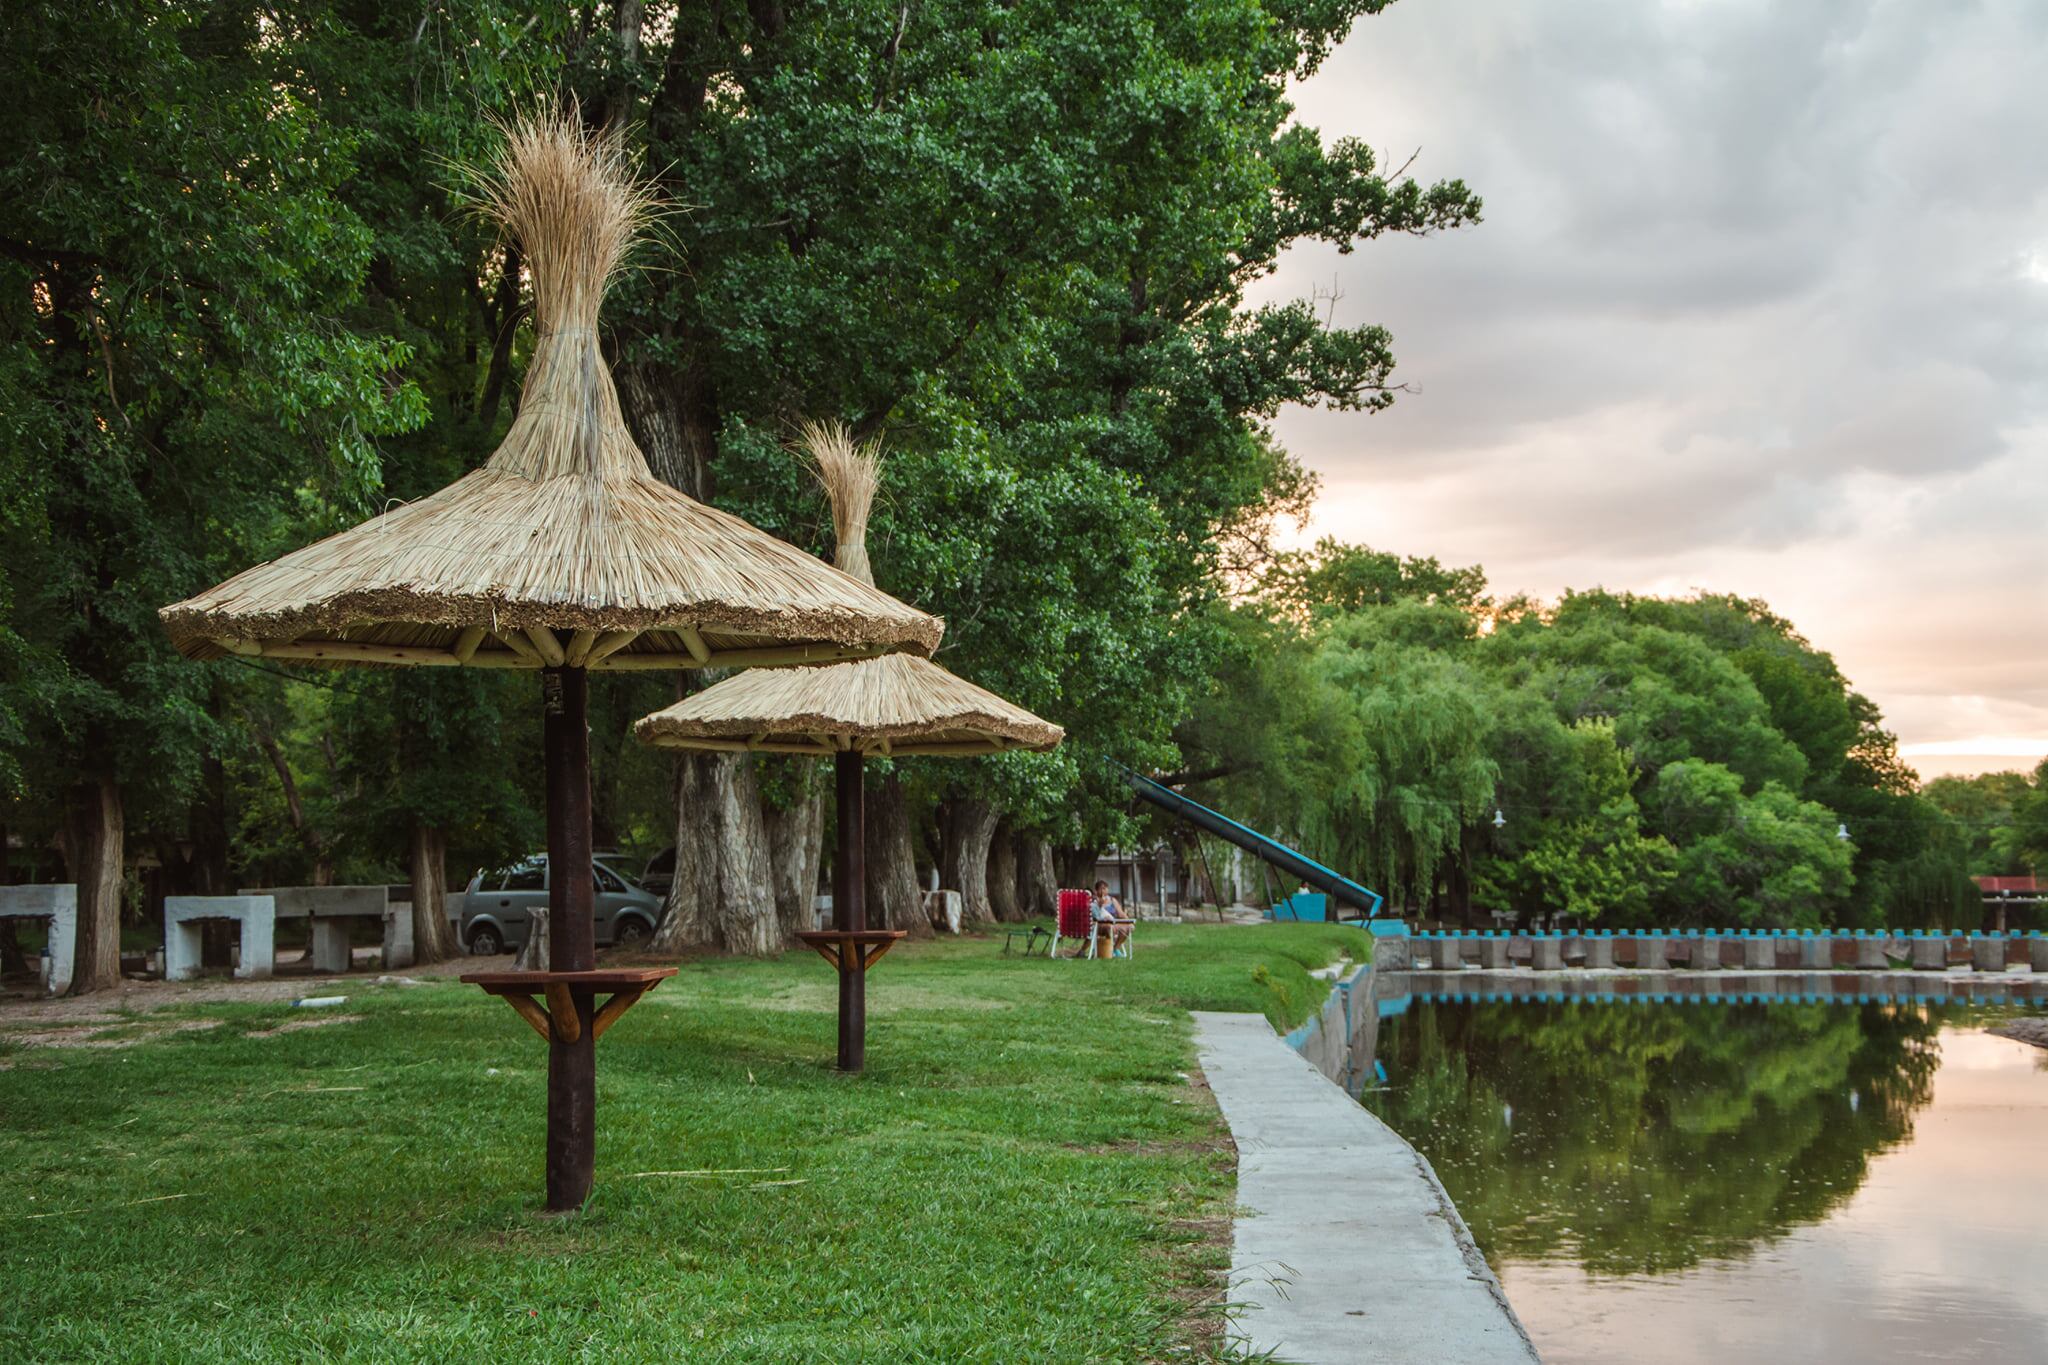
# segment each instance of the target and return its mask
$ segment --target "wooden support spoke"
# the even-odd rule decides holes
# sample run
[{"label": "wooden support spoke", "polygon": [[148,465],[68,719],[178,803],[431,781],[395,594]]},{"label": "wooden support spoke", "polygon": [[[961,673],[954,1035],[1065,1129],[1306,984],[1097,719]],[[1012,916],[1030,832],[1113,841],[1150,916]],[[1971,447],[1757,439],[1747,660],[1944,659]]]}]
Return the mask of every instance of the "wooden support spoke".
[{"label": "wooden support spoke", "polygon": [[380,663],[415,666],[459,666],[460,661],[449,651],[441,649],[329,640],[301,640],[292,642],[264,642],[261,647],[262,657],[287,661],[320,662]]},{"label": "wooden support spoke", "polygon": [[593,1017],[591,1029],[593,1040],[600,1038],[618,1019],[638,1001],[645,992],[644,988],[622,990],[612,996]]},{"label": "wooden support spoke", "polygon": [[574,667],[584,666],[597,638],[596,632],[588,630],[577,630],[564,650],[564,661],[567,666]]},{"label": "wooden support spoke", "polygon": [[678,671],[698,667],[689,654],[677,652],[634,652],[615,654],[604,659],[602,664],[588,665],[597,671]]},{"label": "wooden support spoke", "polygon": [[[733,752],[760,752],[765,753],[816,756],[828,756],[835,751],[830,745],[815,743],[807,739],[780,741],[764,739],[758,742],[748,739],[717,740],[692,738],[684,748]],[[662,742],[658,735],[652,742],[659,746]]]},{"label": "wooden support spoke", "polygon": [[968,740],[964,741],[935,741],[922,743],[914,742],[893,746],[893,756],[944,756],[963,757],[1010,751],[1024,746],[1005,740]]},{"label": "wooden support spoke", "polygon": [[555,667],[564,666],[566,657],[563,646],[552,630],[545,627],[530,627],[524,633],[548,665]]},{"label": "wooden support spoke", "polygon": [[262,646],[259,642],[247,639],[228,637],[215,638],[215,643],[228,652],[244,656],[259,656],[262,652]]},{"label": "wooden support spoke", "polygon": [[631,630],[605,632],[597,638],[583,662],[586,668],[596,668],[604,661],[636,640],[641,632]]},{"label": "wooden support spoke", "polygon": [[514,630],[493,631],[494,637],[514,653],[530,661],[536,667],[542,665],[544,661],[540,653],[525,636],[522,632]]},{"label": "wooden support spoke", "polygon": [[464,629],[457,638],[452,648],[452,652],[458,661],[464,664],[469,664],[476,654],[481,643],[487,632],[481,627],[470,627]]},{"label": "wooden support spoke", "polygon": [[710,651],[700,633],[694,628],[683,626],[676,628],[676,634],[681,638],[688,653],[698,666],[705,664],[710,658]]},{"label": "wooden support spoke", "polygon": [[539,656],[530,650],[523,654],[508,650],[480,650],[467,661],[469,667],[533,670],[541,669],[544,665]]},{"label": "wooden support spoke", "polygon": [[530,1025],[543,1041],[550,1041],[552,1036],[548,1012],[534,1000],[533,996],[508,993],[501,997]]},{"label": "wooden support spoke", "polygon": [[546,983],[545,990],[557,1035],[563,1043],[575,1043],[581,1037],[581,1023],[573,996],[567,984],[557,981]]},{"label": "wooden support spoke", "polygon": [[846,661],[877,657],[890,651],[885,646],[795,645],[719,651],[711,653],[701,666],[714,667],[774,667]]}]

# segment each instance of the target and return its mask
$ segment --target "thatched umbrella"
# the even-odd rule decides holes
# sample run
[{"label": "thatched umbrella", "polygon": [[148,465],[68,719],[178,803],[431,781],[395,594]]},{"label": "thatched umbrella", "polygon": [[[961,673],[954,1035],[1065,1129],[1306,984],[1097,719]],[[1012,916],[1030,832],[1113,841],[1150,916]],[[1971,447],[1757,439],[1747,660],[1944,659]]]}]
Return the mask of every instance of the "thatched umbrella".
[{"label": "thatched umbrella", "polygon": [[[553,971],[472,978],[512,1003],[550,1041],[548,1208],[578,1208],[593,1180],[594,1036],[667,970],[594,973],[590,810],[586,709],[587,671],[796,663],[934,648],[944,625],[733,516],[697,502],[654,478],[627,429],[596,336],[601,297],[650,213],[651,193],[629,170],[618,136],[586,131],[572,108],[513,125],[492,172],[480,178],[482,207],[520,242],[532,276],[538,337],[516,419],[492,459],[445,490],[246,572],[160,613],[178,648],[195,659],[234,654],[300,663],[533,669],[543,675]],[[594,993],[615,992],[603,1010],[592,1011]],[[531,998],[544,989],[552,1013]]]},{"label": "thatched umbrella", "polygon": [[857,662],[737,675],[637,722],[638,739],[656,747],[832,756],[835,762],[836,850],[834,873],[834,930],[798,935],[836,967],[839,980],[839,1067],[854,1072],[864,1067],[865,971],[904,933],[866,927],[862,761],[867,756],[970,756],[1013,750],[1050,751],[1064,736],[1063,730],[924,659],[900,654]]}]

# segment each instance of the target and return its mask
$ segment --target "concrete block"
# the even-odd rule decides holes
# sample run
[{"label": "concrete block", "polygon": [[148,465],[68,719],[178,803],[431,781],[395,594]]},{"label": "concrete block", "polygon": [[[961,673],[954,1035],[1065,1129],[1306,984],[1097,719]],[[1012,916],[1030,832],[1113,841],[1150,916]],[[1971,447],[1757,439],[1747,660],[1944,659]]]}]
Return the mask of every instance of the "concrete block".
[{"label": "concrete block", "polygon": [[1804,970],[1825,970],[1833,966],[1833,937],[1825,935],[1808,935],[1799,940],[1799,967]]},{"label": "concrete block", "polygon": [[1607,935],[1598,935],[1586,940],[1587,954],[1585,964],[1586,968],[1598,970],[1611,969],[1614,965],[1615,938]]},{"label": "concrete block", "polygon": [[1583,934],[1574,933],[1565,935],[1561,939],[1561,956],[1567,966],[1584,966],[1588,955],[1587,937]]},{"label": "concrete block", "polygon": [[49,995],[60,995],[67,991],[73,977],[77,936],[77,901],[75,884],[36,884],[0,887],[0,918],[39,918],[48,920],[47,945],[43,958],[43,987]]},{"label": "concrete block", "polygon": [[1766,936],[1754,935],[1742,939],[1743,967],[1747,970],[1771,970],[1776,968],[1776,940]]},{"label": "concrete block", "polygon": [[2035,933],[2029,936],[2027,943],[2027,950],[2030,969],[2038,973],[2048,973],[2048,935]]},{"label": "concrete block", "polygon": [[1639,936],[1636,941],[1636,964],[1639,970],[1667,970],[1669,966],[1667,939],[1662,933]]},{"label": "concrete block", "polygon": [[1721,967],[1721,940],[1718,935],[1703,933],[1697,941],[1692,965],[1695,971],[1718,971]]},{"label": "concrete block", "polygon": [[1858,936],[1853,940],[1855,951],[1852,965],[1863,970],[1881,970],[1888,966],[1886,949],[1887,941],[1883,936]]},{"label": "concrete block", "polygon": [[1911,942],[1911,962],[1916,969],[1945,970],[1948,963],[1948,943],[1946,937],[1916,937]]},{"label": "concrete block", "polygon": [[1405,933],[1397,934],[1375,935],[1373,939],[1373,959],[1376,969],[1383,972],[1403,971],[1408,969],[1412,960],[1412,936]]},{"label": "concrete block", "polygon": [[165,898],[165,980],[192,979],[199,974],[202,956],[200,921],[211,919],[231,919],[239,925],[240,953],[234,976],[244,979],[268,978],[273,974],[275,902],[268,894],[217,897],[187,896]]},{"label": "concrete block", "polygon": [[381,963],[384,970],[389,971],[413,965],[416,959],[411,903],[399,902],[390,906],[385,916]]},{"label": "concrete block", "polygon": [[2006,941],[2003,936],[1976,935],[1971,937],[1970,944],[1972,949],[1974,969],[1981,972],[2003,972],[2005,968],[2005,955]]},{"label": "concrete block", "polygon": [[388,891],[384,885],[366,886],[243,888],[240,894],[247,896],[269,896],[276,906],[275,919],[347,916],[383,918],[388,912]]},{"label": "concrete block", "polygon": [[[1488,970],[1504,970],[1510,966],[1508,937],[1500,935],[1490,935],[1479,940],[1479,958],[1481,966]],[[2048,944],[2048,940],[2044,940],[2044,944]]]},{"label": "concrete block", "polygon": [[311,934],[310,958],[315,971],[329,973],[341,973],[349,970],[351,963],[350,931],[345,920],[322,917],[311,920]]},{"label": "concrete block", "polygon": [[1563,966],[1562,947],[1562,940],[1552,935],[1544,935],[1533,940],[1533,950],[1532,967],[1537,970],[1548,971],[1561,970]]}]

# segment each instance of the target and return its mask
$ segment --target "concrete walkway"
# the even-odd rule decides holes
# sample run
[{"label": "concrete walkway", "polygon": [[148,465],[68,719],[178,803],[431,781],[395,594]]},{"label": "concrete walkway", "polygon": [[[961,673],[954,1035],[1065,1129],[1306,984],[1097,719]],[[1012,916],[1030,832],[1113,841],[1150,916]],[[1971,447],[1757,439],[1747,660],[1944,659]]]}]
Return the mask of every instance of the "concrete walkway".
[{"label": "concrete walkway", "polygon": [[1417,1152],[1281,1040],[1262,1016],[1197,1012],[1199,1059],[1239,1148],[1239,1176],[1229,1301],[1244,1306],[1231,1331],[1251,1349],[1297,1365],[1433,1365],[1529,1364],[1538,1357],[1433,1171]]}]

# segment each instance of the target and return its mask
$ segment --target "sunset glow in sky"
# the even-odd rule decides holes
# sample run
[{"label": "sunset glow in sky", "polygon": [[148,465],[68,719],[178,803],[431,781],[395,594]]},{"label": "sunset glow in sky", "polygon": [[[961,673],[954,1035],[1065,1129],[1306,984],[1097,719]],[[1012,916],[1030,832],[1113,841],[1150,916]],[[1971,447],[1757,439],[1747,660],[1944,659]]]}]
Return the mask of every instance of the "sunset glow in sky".
[{"label": "sunset glow in sky", "polygon": [[1297,95],[1298,117],[1332,138],[1355,134],[1423,179],[1462,177],[1486,200],[1484,224],[1442,237],[1371,242],[1349,256],[1319,244],[1294,251],[1254,298],[1334,296],[1334,321],[1389,326],[1410,392],[1380,415],[1289,410],[1279,420],[1281,441],[1324,477],[1323,496],[1305,539],[1324,534],[1486,568],[1496,592],[1554,597],[1567,586],[1675,594],[1699,588],[1766,598],[1879,703],[1921,774],[2029,767],[2048,751],[2048,97],[2048,5],[2006,0],[1938,7],[1886,0],[1783,5],[1751,0],[1599,0],[1565,6],[1510,0],[1404,0],[1354,33]]}]

